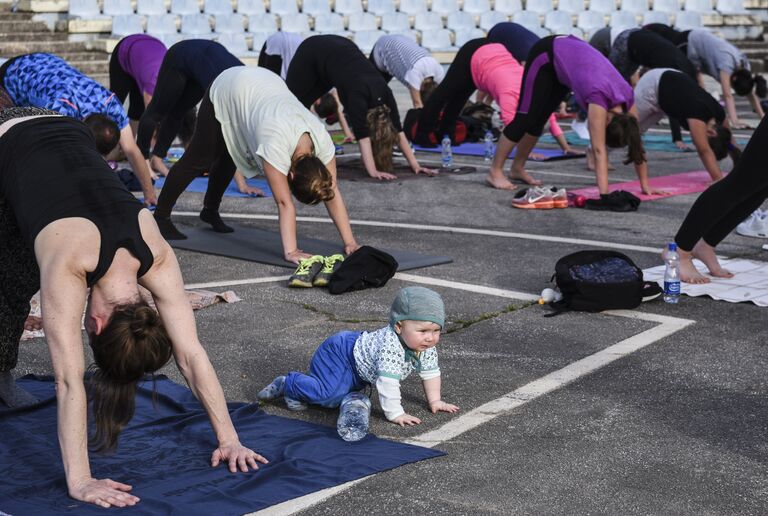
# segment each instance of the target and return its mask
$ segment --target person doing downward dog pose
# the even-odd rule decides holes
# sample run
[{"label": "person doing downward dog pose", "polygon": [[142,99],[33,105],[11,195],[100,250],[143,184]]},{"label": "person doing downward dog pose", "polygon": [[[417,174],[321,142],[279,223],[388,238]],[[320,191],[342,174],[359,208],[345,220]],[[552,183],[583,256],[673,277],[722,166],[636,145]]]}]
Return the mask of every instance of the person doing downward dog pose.
[{"label": "person doing downward dog pose", "polygon": [[443,412],[456,413],[460,408],[441,399],[441,379],[436,348],[445,319],[443,302],[438,293],[423,287],[406,287],[399,292],[391,307],[388,325],[374,332],[344,331],[331,336],[322,343],[312,357],[309,373],[290,372],[287,376],[280,376],[258,393],[259,400],[272,400],[282,396],[290,410],[304,410],[308,403],[329,408],[338,407],[345,396],[351,392],[363,390],[367,385],[375,385],[385,417],[390,421],[401,426],[421,424],[420,419],[406,413],[401,404],[400,382],[415,371],[419,374],[431,413]]},{"label": "person doing downward dog pose", "polygon": [[232,232],[231,228],[222,222],[218,210],[222,197],[237,167],[248,177],[261,173],[265,174],[278,208],[279,224],[285,259],[295,263],[312,255],[297,249],[296,214],[291,194],[304,204],[324,203],[343,240],[345,253],[350,254],[359,247],[353,236],[346,208],[336,181],[335,146],[321,122],[297,101],[278,76],[263,68],[236,67],[221,73],[214,81],[202,101],[197,124],[189,149],[172,168],[161,194],[154,216],[163,235],[168,239],[182,239],[186,237],[171,224],[170,215],[174,204],[187,185],[204,170],[209,171],[209,182],[200,216],[218,232]]},{"label": "person doing downward dog pose", "polygon": [[[728,154],[734,158],[739,152],[733,142],[730,130],[723,126],[725,119],[725,112],[722,106],[707,92],[697,85],[695,80],[677,70],[662,68],[647,71],[639,80],[634,90],[640,131],[644,132],[657,123],[664,115],[681,121],[685,129],[690,131],[692,140],[701,160],[713,181],[721,180],[723,175],[718,162]],[[678,133],[677,138],[682,139]]]},{"label": "person doing downward dog pose", "polygon": [[268,37],[263,45],[258,58],[258,66],[265,68],[280,76],[284,80],[286,79],[289,66],[300,44],[303,42],[304,38],[301,34],[289,32],[278,31]]},{"label": "person doing downward dog pose", "polygon": [[655,193],[648,185],[647,165],[637,122],[632,88],[624,81],[610,62],[587,43],[572,36],[551,36],[542,39],[534,45],[526,64],[518,110],[514,120],[503,129],[491,167],[489,181],[496,185],[504,183],[504,162],[513,148],[518,147],[512,166],[512,177],[526,177],[525,162],[538,139],[549,116],[569,92],[573,91],[577,103],[587,112],[591,146],[595,154],[597,183],[601,195],[608,195],[608,161],[606,145],[613,147],[629,146],[628,163],[633,162],[644,193]]},{"label": "person doing downward dog pose", "polygon": [[[222,71],[235,66],[244,66],[240,60],[227,51],[225,47],[215,41],[191,39],[179,42],[170,47],[163,59],[157,78],[157,84],[151,99],[139,121],[136,142],[145,159],[152,159],[153,168],[165,176],[169,172],[163,161],[174,139],[183,123],[184,115],[199,103],[210,84]],[[157,136],[154,146],[150,149],[153,136],[157,130]]]},{"label": "person doing downward dog pose", "polygon": [[[488,92],[501,108],[501,118],[505,125],[511,123],[517,111],[524,69],[507,50],[503,45],[494,43],[484,45],[474,52],[471,61],[471,72],[472,78],[479,91]],[[548,119],[550,132],[558,142],[565,153],[573,152],[565,139],[563,132],[557,122],[554,114],[550,114]],[[489,177],[487,182],[498,188],[515,188],[508,180],[503,177]],[[524,174],[520,178],[531,184],[541,184]]]},{"label": "person doing downward dog pose", "polygon": [[[266,459],[241,444],[230,418],[222,389],[196,332],[195,322],[175,255],[158,231],[150,213],[130,194],[100,155],[88,128],[77,120],[35,108],[10,108],[0,111],[0,256],[3,264],[0,282],[0,396],[7,405],[22,406],[35,401],[13,384],[10,371],[14,368],[31,296],[40,289],[43,325],[53,367],[58,405],[58,434],[69,496],[104,507],[136,505],[140,498],[130,493],[132,487],[114,480],[92,478],[88,456],[87,417],[90,402],[95,430],[90,443],[99,451],[115,449],[120,433],[133,416],[138,381],[161,368],[173,357],[196,397],[208,413],[218,444],[210,459],[213,467],[225,461],[232,472],[254,468]],[[84,383],[85,370],[81,328],[84,306],[86,310],[84,323],[94,358],[88,400]],[[138,284],[152,292],[158,312],[154,311],[139,295]]]},{"label": "person doing downward dog pose", "polygon": [[397,104],[391,91],[379,72],[352,41],[344,37],[333,35],[318,35],[306,39],[299,47],[290,65],[286,82],[290,90],[305,107],[309,107],[313,102],[331,89],[335,87],[343,105],[353,132],[358,141],[365,169],[371,177],[384,180],[396,179],[395,175],[388,172],[392,167],[392,147],[397,144],[414,173],[436,174],[434,170],[423,167],[419,164],[402,130]]},{"label": "person doing downward dog pose", "polygon": [[94,80],[86,76],[57,56],[43,53],[34,53],[15,57],[5,62],[0,68],[0,80],[16,106],[31,106],[48,109],[63,115],[84,121],[93,133],[99,152],[105,157],[119,144],[141,184],[145,204],[152,205],[157,202],[149,168],[136,145],[125,110],[115,94],[107,90]]},{"label": "person doing downward dog pose", "polygon": [[639,78],[637,74],[641,66],[648,69],[661,68],[670,68],[679,70],[695,80],[697,72],[694,65],[679,48],[663,37],[651,31],[635,28],[622,31],[617,35],[610,50],[609,59],[619,72],[633,87]]},{"label": "person doing downward dog pose", "polygon": [[424,99],[428,97],[442,80],[445,74],[441,65],[432,57],[428,51],[409,38],[402,35],[386,35],[379,38],[374,45],[369,58],[374,65],[382,74],[386,82],[390,81],[393,76],[405,86],[407,87],[411,96],[413,107],[418,108],[423,106]]},{"label": "person doing downward dog pose", "polygon": [[738,118],[732,90],[738,95],[747,97],[754,112],[762,119],[765,115],[758,97],[766,97],[766,82],[762,77],[751,72],[748,58],[729,42],[715,36],[706,29],[695,29],[679,33],[673,29],[663,29],[654,24],[645,28],[663,36],[685,51],[689,59],[699,71],[712,77],[721,84],[726,111],[731,127],[738,129],[749,127]]},{"label": "person doing downward dog pose", "polygon": [[[114,92],[119,101],[123,103],[129,98],[128,116],[132,130],[135,134],[138,122],[152,98],[156,85],[161,64],[167,50],[163,42],[149,35],[141,34],[134,34],[121,39],[115,47],[110,57],[109,68],[110,89]],[[194,129],[196,111],[192,109],[186,112],[178,135],[184,145],[188,142]],[[152,168],[162,168],[154,161],[160,159],[153,156],[151,163]]]},{"label": "person doing downward dog pose", "polygon": [[692,257],[702,261],[714,277],[733,277],[732,273],[721,266],[715,253],[716,246],[751,213],[761,206],[768,196],[768,177],[765,173],[765,165],[768,161],[768,119],[763,118],[731,172],[723,179],[714,183],[698,197],[685,218],[675,237],[680,257],[680,274],[682,281],[693,283],[708,283],[709,279],[698,272],[692,262]]},{"label": "person doing downward dog pose", "polygon": [[522,25],[512,22],[500,22],[493,26],[487,34],[487,38],[488,42],[502,44],[508,51],[520,64],[524,65],[530,50],[540,37]]}]

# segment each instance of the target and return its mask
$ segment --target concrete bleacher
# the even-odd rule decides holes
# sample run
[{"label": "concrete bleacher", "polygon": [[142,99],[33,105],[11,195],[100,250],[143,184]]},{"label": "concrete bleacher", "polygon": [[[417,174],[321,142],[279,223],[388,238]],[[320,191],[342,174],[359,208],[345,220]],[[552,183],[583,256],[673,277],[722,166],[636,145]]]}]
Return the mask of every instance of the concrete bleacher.
[{"label": "concrete bleacher", "polygon": [[[266,37],[275,30],[287,30],[304,34],[339,34],[353,39],[367,52],[382,34],[403,34],[411,37],[432,51],[441,62],[450,62],[458,47],[470,38],[481,36],[498,21],[517,21],[542,36],[552,33],[566,33],[588,38],[598,29],[607,25],[629,27],[655,21],[666,21],[681,29],[705,27],[728,39],[745,41],[742,45],[757,70],[765,70],[766,45],[751,45],[750,40],[762,39],[763,27],[768,20],[768,0],[19,0],[17,18],[33,25],[6,26],[6,33],[0,46],[0,58],[31,51],[65,52],[110,51],[122,36],[143,31],[158,37],[169,45],[185,38],[207,38],[219,40],[247,62],[254,61]],[[85,73],[103,73],[105,67],[93,65]],[[35,30],[46,37],[31,37]]]}]

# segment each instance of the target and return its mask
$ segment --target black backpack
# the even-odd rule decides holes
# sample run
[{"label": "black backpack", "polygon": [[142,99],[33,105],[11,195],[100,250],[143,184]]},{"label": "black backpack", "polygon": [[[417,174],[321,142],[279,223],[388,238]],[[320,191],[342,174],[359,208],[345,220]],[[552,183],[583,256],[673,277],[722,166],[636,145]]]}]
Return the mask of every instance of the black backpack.
[{"label": "black backpack", "polygon": [[341,265],[332,275],[328,284],[328,290],[330,294],[339,294],[373,287],[376,288],[384,286],[394,275],[398,267],[397,261],[388,253],[369,246],[363,246],[345,258]]},{"label": "black backpack", "polygon": [[612,309],[633,309],[640,305],[644,298],[658,297],[661,291],[657,284],[643,282],[643,271],[637,267],[631,259],[622,253],[606,250],[587,250],[570,254],[559,259],[555,267],[555,273],[553,277],[563,296],[562,300],[552,303],[553,308],[560,312],[570,310],[596,312]]}]

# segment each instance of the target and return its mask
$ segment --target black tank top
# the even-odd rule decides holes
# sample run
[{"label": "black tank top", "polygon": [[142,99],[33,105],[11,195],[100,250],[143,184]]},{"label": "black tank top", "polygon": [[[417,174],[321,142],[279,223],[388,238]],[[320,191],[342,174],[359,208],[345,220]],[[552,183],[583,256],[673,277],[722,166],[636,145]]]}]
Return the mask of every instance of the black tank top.
[{"label": "black tank top", "polygon": [[[143,206],[125,187],[98,152],[89,129],[81,122],[67,117],[51,116],[21,122],[10,128],[0,139],[0,194],[13,209],[21,233],[32,248],[39,232],[49,224],[62,218],[77,217],[88,219],[97,226],[101,239],[97,268],[86,275],[88,286],[95,284],[108,270],[118,249],[125,248],[141,262],[137,277],[144,275],[153,264],[152,252],[141,237],[138,216]],[[21,117],[39,113],[20,114]]]}]

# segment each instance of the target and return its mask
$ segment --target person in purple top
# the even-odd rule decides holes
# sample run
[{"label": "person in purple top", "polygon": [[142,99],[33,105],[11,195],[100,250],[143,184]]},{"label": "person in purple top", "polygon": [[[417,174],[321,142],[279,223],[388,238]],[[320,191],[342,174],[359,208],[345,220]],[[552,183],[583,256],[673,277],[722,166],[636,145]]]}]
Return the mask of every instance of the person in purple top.
[{"label": "person in purple top", "polygon": [[[128,117],[133,134],[136,135],[138,124],[154,94],[161,65],[167,51],[163,42],[149,35],[135,33],[120,40],[111,54],[109,65],[110,88],[122,104],[129,97]],[[196,113],[194,109],[189,109],[184,116],[178,135],[185,147],[194,132]],[[150,161],[152,169],[164,175],[168,172],[161,158],[152,155]]]},{"label": "person in purple top", "polygon": [[605,57],[587,43],[572,36],[551,36],[542,39],[533,46],[526,63],[521,94],[516,116],[504,129],[499,141],[487,182],[497,188],[510,190],[516,188],[504,174],[504,164],[509,153],[517,146],[517,152],[511,168],[511,177],[532,184],[541,184],[529,175],[524,166],[550,115],[571,90],[579,106],[587,111],[591,145],[597,160],[596,172],[598,185],[601,196],[608,194],[608,161],[606,147],[629,147],[627,163],[633,162],[644,193],[653,193],[648,183],[646,160],[637,119],[633,90]]}]

